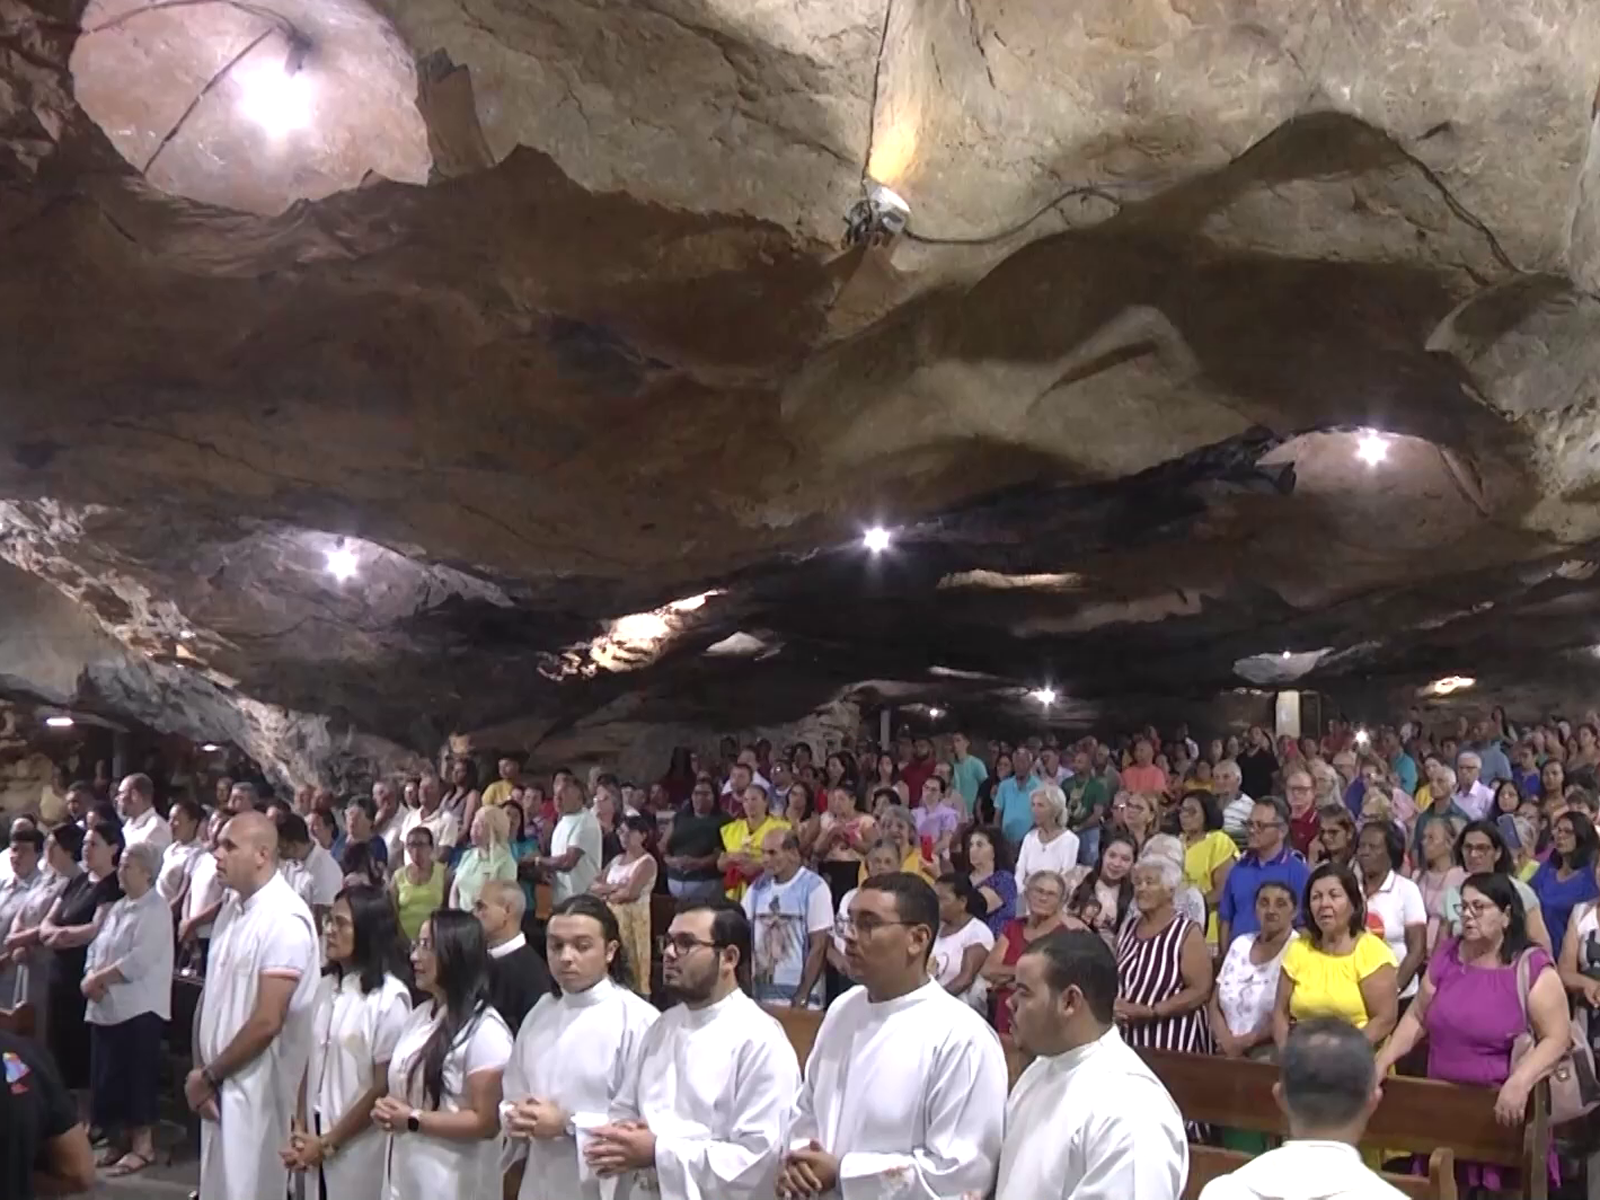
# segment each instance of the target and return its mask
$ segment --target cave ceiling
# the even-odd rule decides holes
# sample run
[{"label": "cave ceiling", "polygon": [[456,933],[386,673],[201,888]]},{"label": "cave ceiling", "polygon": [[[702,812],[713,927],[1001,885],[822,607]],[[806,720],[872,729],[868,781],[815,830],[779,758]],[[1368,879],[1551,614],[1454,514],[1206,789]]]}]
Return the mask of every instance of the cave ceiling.
[{"label": "cave ceiling", "polygon": [[[1048,681],[1068,722],[1148,697],[1466,673],[1490,682],[1595,659],[1600,538],[1600,8],[1583,0],[1411,0],[1283,6],[1247,0],[540,0],[262,0],[261,4],[0,1],[0,691],[237,744],[289,778],[432,753],[449,734],[580,750],[611,718],[732,729],[785,722],[852,690],[952,708],[977,725],[1039,712],[1026,693]],[[910,203],[909,231],[888,247],[843,248],[839,235],[867,171]],[[253,120],[250,72],[280,67],[296,33],[308,41],[288,129]],[[894,533],[882,555],[860,545],[873,523]],[[1357,456],[1371,429],[1385,438],[1382,463]]]}]

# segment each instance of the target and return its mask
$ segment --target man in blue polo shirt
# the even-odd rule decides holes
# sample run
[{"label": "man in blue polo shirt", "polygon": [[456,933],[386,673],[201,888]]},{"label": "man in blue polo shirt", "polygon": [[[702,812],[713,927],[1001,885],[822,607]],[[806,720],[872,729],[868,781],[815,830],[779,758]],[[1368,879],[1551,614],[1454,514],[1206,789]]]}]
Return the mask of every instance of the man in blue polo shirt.
[{"label": "man in blue polo shirt", "polygon": [[1248,825],[1248,850],[1229,871],[1218,903],[1219,949],[1224,954],[1233,937],[1259,930],[1255,909],[1255,893],[1261,884],[1270,880],[1285,884],[1296,898],[1302,898],[1310,871],[1305,859],[1293,849],[1288,840],[1290,813],[1286,802],[1277,796],[1256,799]]},{"label": "man in blue polo shirt", "polygon": [[1032,770],[1033,762],[1031,753],[1026,746],[1018,746],[1013,757],[1014,774],[1000,783],[994,794],[996,817],[1006,842],[1015,851],[1032,826],[1031,792],[1043,782]]},{"label": "man in blue polo shirt", "polygon": [[970,753],[970,740],[964,732],[958,731],[952,735],[952,782],[959,796],[964,819],[970,817],[973,812],[980,787],[988,775],[987,766],[983,761]]}]

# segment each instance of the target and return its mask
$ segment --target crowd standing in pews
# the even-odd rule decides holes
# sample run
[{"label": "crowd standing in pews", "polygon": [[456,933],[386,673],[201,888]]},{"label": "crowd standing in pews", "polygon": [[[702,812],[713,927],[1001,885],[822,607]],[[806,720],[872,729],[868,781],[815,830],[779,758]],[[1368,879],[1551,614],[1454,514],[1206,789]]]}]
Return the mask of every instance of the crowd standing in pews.
[{"label": "crowd standing in pews", "polygon": [[[103,1142],[98,1167],[131,1175],[153,1162],[161,1031],[173,1018],[171,979],[205,980],[184,1097],[200,1122],[205,1197],[279,1195],[292,1172],[354,1199],[490,1195],[507,1169],[519,1195],[789,1196],[911,1194],[1042,1197],[1175,1197],[1184,1189],[1191,1139],[1262,1151],[1261,1137],[1183,1119],[1140,1054],[1172,1053],[1284,1062],[1286,1095],[1296,1045],[1305,1052],[1299,1084],[1322,1078],[1337,1102],[1319,1109],[1313,1086],[1285,1108],[1297,1141],[1263,1156],[1216,1196],[1294,1177],[1287,1165],[1361,1120],[1374,1067],[1494,1090],[1499,1120],[1521,1121],[1536,1083],[1587,1038],[1600,999],[1594,724],[1547,723],[1515,734],[1500,717],[1428,731],[1417,720],[1373,735],[1334,721],[1323,738],[1273,739],[1261,726],[1199,746],[1184,729],[1062,746],[1042,737],[981,748],[964,734],[828,747],[723,744],[719,757],[679,748],[661,779],[640,786],[601,769],[536,776],[509,754],[483,789],[472,761],[342,800],[311,786],[278,800],[250,781],[217,780],[214,811],[129,774],[107,802],[87,783],[67,788],[65,822],[15,821],[0,883],[0,1005],[30,1003],[56,1078]],[[1459,1164],[1471,1186],[1519,1186],[1494,1164]],[[1007,1055],[1027,1068],[1006,1101]],[[1326,1148],[1331,1171],[1354,1170],[1343,1148]]]}]

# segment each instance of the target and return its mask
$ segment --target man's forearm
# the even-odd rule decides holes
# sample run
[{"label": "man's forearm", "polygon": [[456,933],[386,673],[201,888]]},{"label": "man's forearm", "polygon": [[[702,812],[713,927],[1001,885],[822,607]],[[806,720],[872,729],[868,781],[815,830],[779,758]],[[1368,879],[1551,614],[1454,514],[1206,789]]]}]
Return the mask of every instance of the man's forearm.
[{"label": "man's forearm", "polygon": [[263,1053],[282,1029],[282,1023],[257,1014],[248,1019],[235,1036],[212,1061],[200,1063],[220,1082],[236,1073]]}]

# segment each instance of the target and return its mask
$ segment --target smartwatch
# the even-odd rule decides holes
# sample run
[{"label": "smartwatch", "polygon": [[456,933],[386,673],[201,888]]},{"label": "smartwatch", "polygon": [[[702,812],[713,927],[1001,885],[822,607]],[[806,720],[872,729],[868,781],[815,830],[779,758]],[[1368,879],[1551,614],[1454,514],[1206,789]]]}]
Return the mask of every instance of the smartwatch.
[{"label": "smartwatch", "polygon": [[420,1115],[416,1110],[412,1110],[408,1115],[406,1121],[406,1130],[411,1133],[416,1133],[420,1132]]}]

